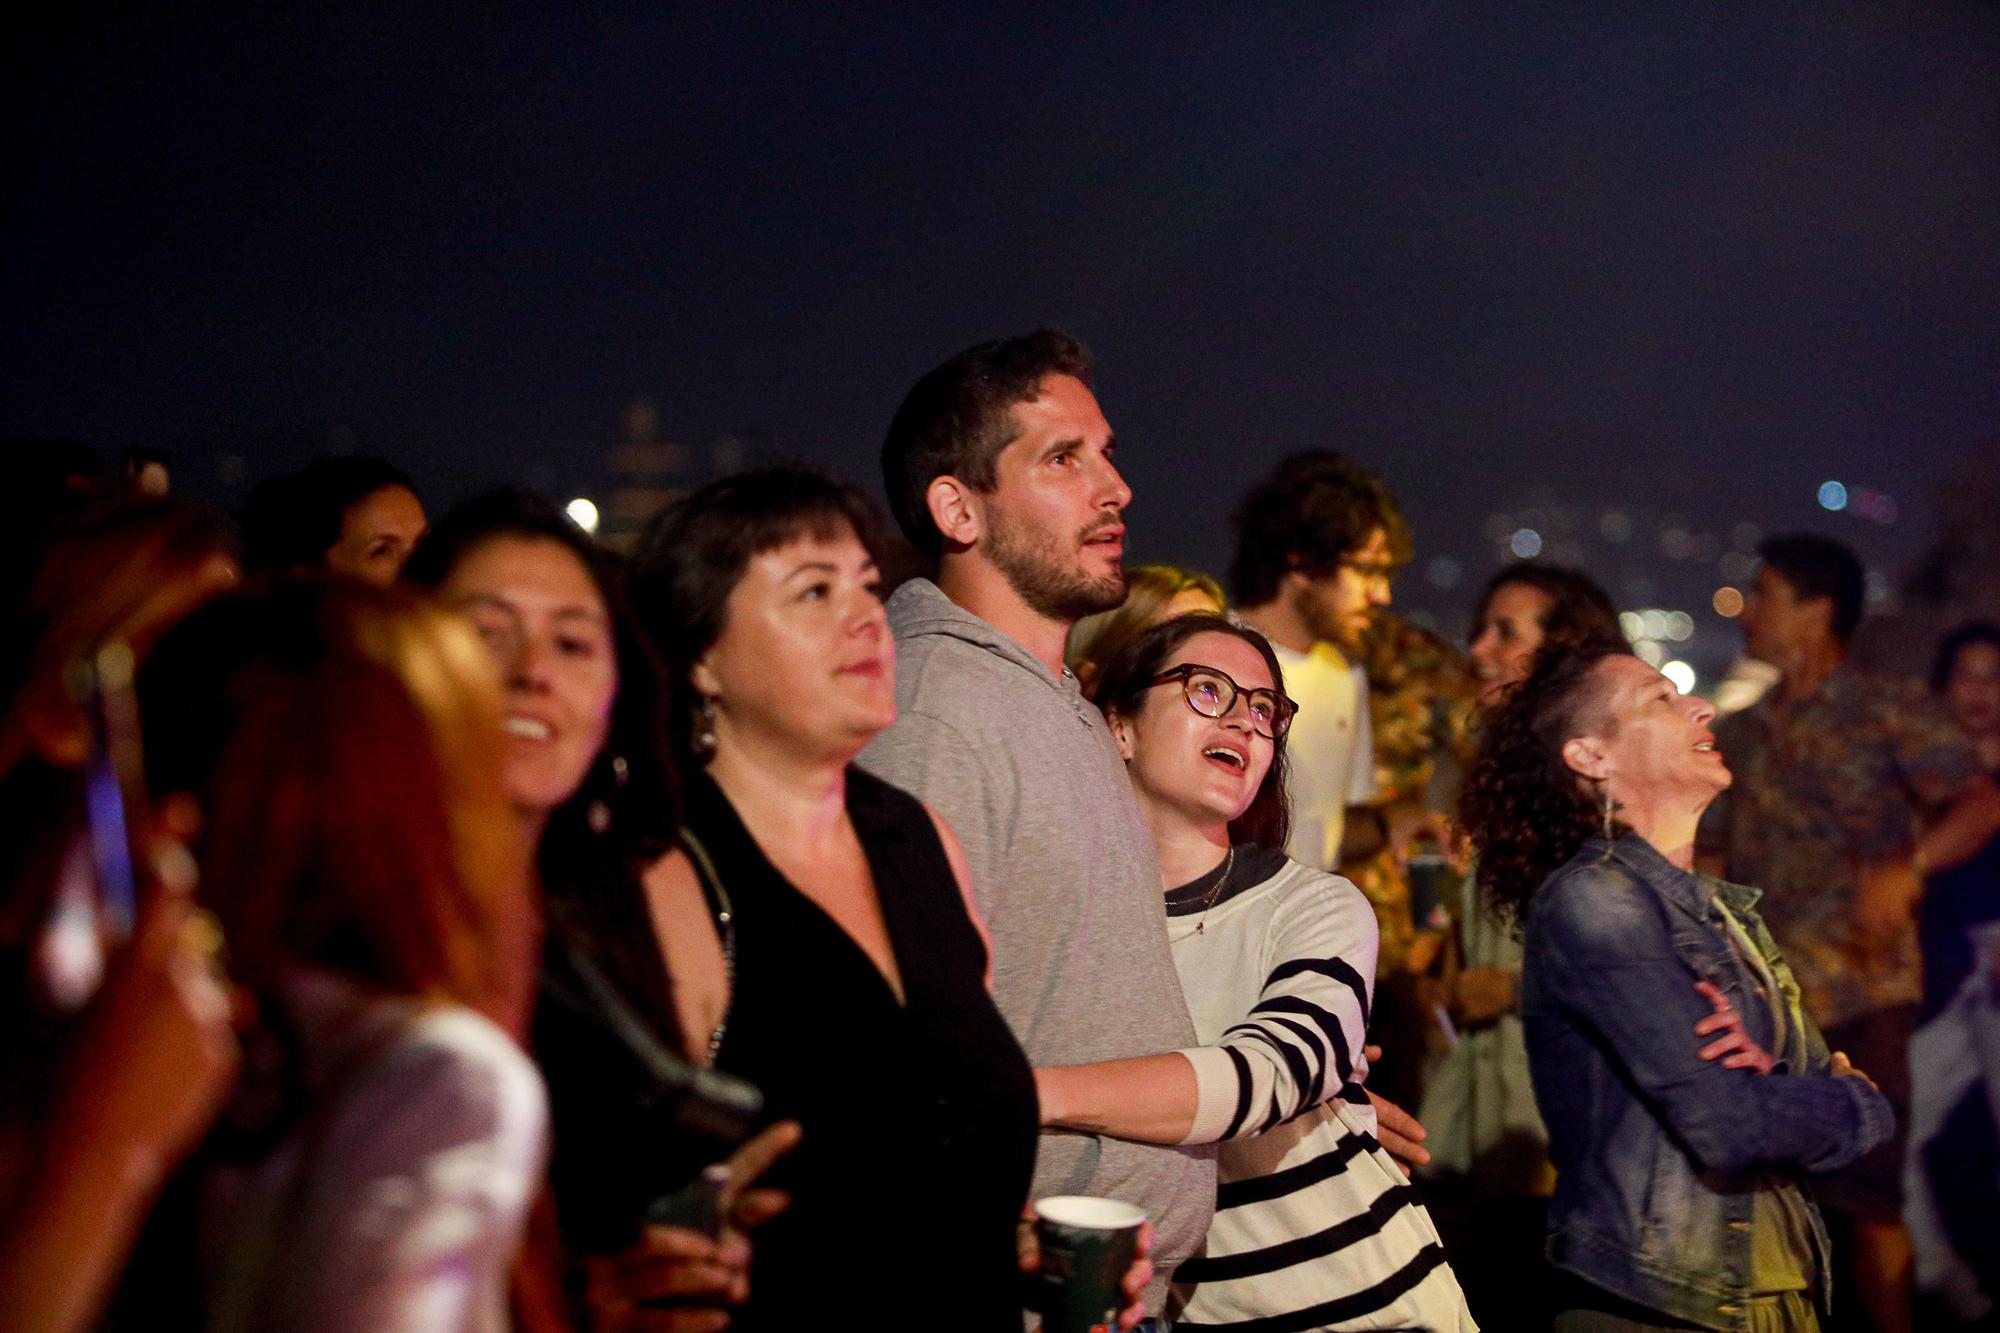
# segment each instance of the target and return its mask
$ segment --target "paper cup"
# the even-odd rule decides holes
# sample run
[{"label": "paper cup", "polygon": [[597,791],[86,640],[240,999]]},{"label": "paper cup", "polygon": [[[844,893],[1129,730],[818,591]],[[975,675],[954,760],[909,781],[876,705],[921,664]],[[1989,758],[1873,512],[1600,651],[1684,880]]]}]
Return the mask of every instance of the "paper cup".
[{"label": "paper cup", "polygon": [[1040,1253],[1037,1311],[1044,1317],[1046,1333],[1084,1333],[1115,1328],[1117,1315],[1127,1302],[1121,1284],[1136,1257],[1139,1231],[1146,1219],[1142,1210],[1120,1201],[1088,1196],[1056,1196],[1035,1202],[1036,1231]]}]

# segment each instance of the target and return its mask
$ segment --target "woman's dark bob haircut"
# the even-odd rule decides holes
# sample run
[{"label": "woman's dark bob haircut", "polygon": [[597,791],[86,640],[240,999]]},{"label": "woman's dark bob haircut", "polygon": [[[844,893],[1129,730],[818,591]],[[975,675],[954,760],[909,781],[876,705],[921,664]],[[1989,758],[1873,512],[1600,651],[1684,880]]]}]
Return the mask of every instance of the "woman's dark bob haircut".
[{"label": "woman's dark bob haircut", "polygon": [[667,732],[674,756],[683,763],[693,752],[691,743],[701,702],[690,680],[691,669],[723,633],[729,596],[755,556],[806,537],[832,539],[852,534],[879,564],[881,557],[881,522],[873,505],[859,490],[808,468],[777,466],[739,473],[717,480],[672,503],[648,522],[633,557],[633,592],[640,616],[666,668],[668,694]]},{"label": "woman's dark bob haircut", "polygon": [[[1104,663],[1091,696],[1105,713],[1134,717],[1146,703],[1154,681],[1174,654],[1193,637],[1206,633],[1226,634],[1250,644],[1264,658],[1277,691],[1284,693],[1283,670],[1268,640],[1259,632],[1220,615],[1197,613],[1171,617],[1140,633]],[[1284,735],[1274,739],[1271,766],[1247,809],[1230,825],[1231,840],[1268,848],[1284,848],[1290,832],[1286,789],[1288,765]]]}]

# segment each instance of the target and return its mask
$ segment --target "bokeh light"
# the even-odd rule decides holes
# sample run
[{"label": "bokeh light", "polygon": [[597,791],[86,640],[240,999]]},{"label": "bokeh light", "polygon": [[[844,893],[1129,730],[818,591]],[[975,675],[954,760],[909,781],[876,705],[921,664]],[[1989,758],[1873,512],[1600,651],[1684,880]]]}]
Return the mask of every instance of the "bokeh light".
[{"label": "bokeh light", "polygon": [[564,511],[568,518],[586,533],[594,535],[598,530],[600,519],[598,507],[588,498],[578,497],[569,501]]},{"label": "bokeh light", "polygon": [[1712,607],[1717,614],[1725,618],[1734,618],[1741,614],[1744,606],[1744,598],[1742,592],[1734,586],[1724,585],[1716,590],[1712,599]]},{"label": "bokeh light", "polygon": [[1817,494],[1818,503],[1826,510],[1836,512],[1844,510],[1848,503],[1848,490],[1840,481],[1828,480],[1820,485]]},{"label": "bokeh light", "polygon": [[1675,659],[1662,664],[1659,669],[1676,687],[1684,695],[1694,693],[1697,677],[1693,667],[1683,660]]},{"label": "bokeh light", "polygon": [[1509,545],[1512,552],[1516,557],[1523,559],[1533,559],[1541,553],[1543,542],[1539,532],[1532,528],[1524,527],[1513,532]]}]

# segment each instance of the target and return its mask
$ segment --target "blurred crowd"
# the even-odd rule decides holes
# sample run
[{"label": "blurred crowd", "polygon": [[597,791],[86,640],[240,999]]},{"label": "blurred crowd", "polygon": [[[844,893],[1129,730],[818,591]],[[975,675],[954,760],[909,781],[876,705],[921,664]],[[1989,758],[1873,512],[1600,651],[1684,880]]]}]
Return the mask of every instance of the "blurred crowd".
[{"label": "blurred crowd", "polygon": [[1123,561],[1129,490],[1082,345],[1044,329],[967,348],[917,381],[887,424],[880,467],[895,531],[851,483],[793,466],[730,474],[666,504],[629,552],[612,553],[541,496],[505,490],[435,513],[391,462],[343,456],[262,481],[229,518],[171,495],[169,458],[135,451],[109,477],[62,450],[24,455],[6,511],[0,767],[7,1078],[0,1121],[0,1309],[9,1328],[708,1330],[843,1325],[1020,1329],[1073,1274],[1043,1260],[1033,1200],[1092,1195],[1136,1206],[1149,1222],[1099,1321],[1130,1329],[1980,1328],[2000,1295],[2000,626],[1968,624],[1939,644],[1928,681],[1876,677],[1845,662],[1866,599],[1856,556],[1818,535],[1767,540],[1741,622],[1768,689],[1724,718],[1629,652],[1613,602],[1587,572],[1526,560],[1492,572],[1460,645],[1390,609],[1418,537],[1373,472],[1328,450],[1286,458],[1237,498],[1224,575]]}]

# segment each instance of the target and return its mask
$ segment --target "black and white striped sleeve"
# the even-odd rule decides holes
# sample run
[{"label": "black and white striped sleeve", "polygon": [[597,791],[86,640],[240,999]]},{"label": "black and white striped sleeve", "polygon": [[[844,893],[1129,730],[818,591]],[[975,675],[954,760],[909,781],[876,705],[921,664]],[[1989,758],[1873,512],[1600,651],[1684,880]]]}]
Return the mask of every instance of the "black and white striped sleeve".
[{"label": "black and white striped sleeve", "polygon": [[[1225,1031],[1217,1044],[1181,1052],[1195,1064],[1199,1091],[1198,1111],[1186,1143],[1215,1142],[1265,1131],[1356,1086],[1365,1066],[1362,1051],[1371,1003],[1379,941],[1376,921],[1367,899],[1347,880],[1322,873],[1289,895],[1271,919],[1257,950],[1267,973],[1252,1010]],[[1256,966],[1258,957],[1244,957],[1244,966]]]}]

